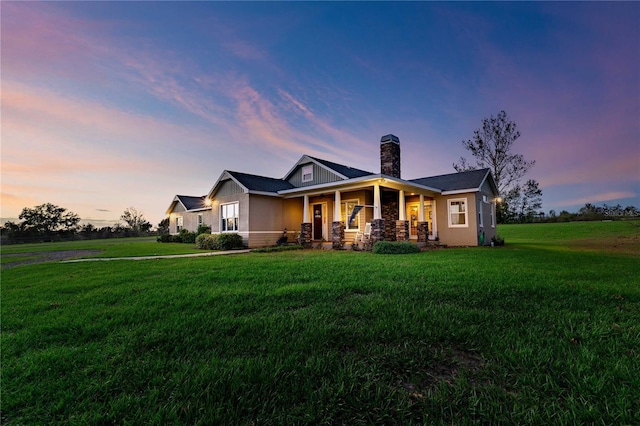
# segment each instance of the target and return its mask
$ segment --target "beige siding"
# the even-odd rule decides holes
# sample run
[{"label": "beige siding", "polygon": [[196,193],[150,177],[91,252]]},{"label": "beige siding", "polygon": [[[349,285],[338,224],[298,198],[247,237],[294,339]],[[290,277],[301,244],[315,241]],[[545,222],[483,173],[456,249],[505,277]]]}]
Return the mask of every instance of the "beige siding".
[{"label": "beige siding", "polygon": [[[307,163],[305,164],[301,164],[292,175],[288,181],[296,187],[301,187],[326,183],[342,180],[342,178],[335,174],[322,167],[321,167],[314,163]],[[302,182],[302,168],[309,165],[313,165],[313,180],[309,182]]]},{"label": "beige siding", "polygon": [[213,214],[211,210],[191,211],[185,211],[182,205],[178,203],[170,215],[169,232],[172,234],[178,234],[177,225],[177,218],[182,216],[183,224],[183,229],[192,232],[196,232],[198,227],[198,216],[202,214],[203,220],[203,224],[211,226],[213,222]]},{"label": "beige siding", "polygon": [[[478,245],[478,234],[476,204],[476,193],[467,193],[445,196],[439,196],[435,197],[436,203],[436,208],[438,232],[438,236],[441,243],[451,246],[474,246]],[[457,200],[462,199],[466,200],[467,217],[468,223],[466,227],[451,227],[449,224],[449,200]]]}]

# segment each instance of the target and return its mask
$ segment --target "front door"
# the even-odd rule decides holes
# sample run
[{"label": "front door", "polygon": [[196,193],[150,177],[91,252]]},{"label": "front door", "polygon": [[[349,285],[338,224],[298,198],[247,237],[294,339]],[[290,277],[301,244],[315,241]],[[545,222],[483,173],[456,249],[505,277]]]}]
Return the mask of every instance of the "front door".
[{"label": "front door", "polygon": [[322,240],[323,236],[323,204],[313,204],[313,240]]}]

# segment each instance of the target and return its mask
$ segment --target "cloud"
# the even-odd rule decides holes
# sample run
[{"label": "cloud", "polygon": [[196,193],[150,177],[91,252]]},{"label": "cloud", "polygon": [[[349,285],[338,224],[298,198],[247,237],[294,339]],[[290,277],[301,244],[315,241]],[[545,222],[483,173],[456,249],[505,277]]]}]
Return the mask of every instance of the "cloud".
[{"label": "cloud", "polygon": [[563,201],[563,204],[572,206],[579,205],[583,205],[587,203],[601,203],[609,201],[638,197],[638,194],[630,191],[613,191],[609,192],[601,193],[570,199]]}]

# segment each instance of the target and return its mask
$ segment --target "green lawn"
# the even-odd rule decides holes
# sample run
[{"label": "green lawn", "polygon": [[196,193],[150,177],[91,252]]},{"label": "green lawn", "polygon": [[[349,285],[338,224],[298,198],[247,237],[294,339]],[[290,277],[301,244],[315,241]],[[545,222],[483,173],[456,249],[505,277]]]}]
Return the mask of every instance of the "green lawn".
[{"label": "green lawn", "polygon": [[640,416],[640,249],[637,222],[507,225],[498,228],[508,244],[504,247],[445,249],[410,255],[375,255],[361,252],[312,250],[216,257],[118,262],[28,265],[2,270],[2,424],[380,424],[636,424]]},{"label": "green lawn", "polygon": [[87,257],[120,257],[143,256],[185,254],[202,252],[202,250],[197,250],[194,244],[166,243],[158,243],[155,237],[140,237],[136,238],[125,238],[103,239],[50,243],[18,244],[14,245],[2,246],[1,251],[2,255],[22,253],[33,253],[54,251],[77,250],[99,250],[101,253],[94,256],[84,256]]}]

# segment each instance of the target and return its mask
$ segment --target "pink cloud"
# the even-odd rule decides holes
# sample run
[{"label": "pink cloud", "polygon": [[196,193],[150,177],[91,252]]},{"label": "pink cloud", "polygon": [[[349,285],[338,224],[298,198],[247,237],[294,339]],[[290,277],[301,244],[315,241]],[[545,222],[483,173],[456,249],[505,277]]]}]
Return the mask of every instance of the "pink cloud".
[{"label": "pink cloud", "polygon": [[600,193],[576,198],[563,201],[563,204],[568,205],[582,205],[588,203],[601,203],[615,200],[622,199],[637,197],[639,195],[633,192],[627,191],[612,191],[610,192]]}]

